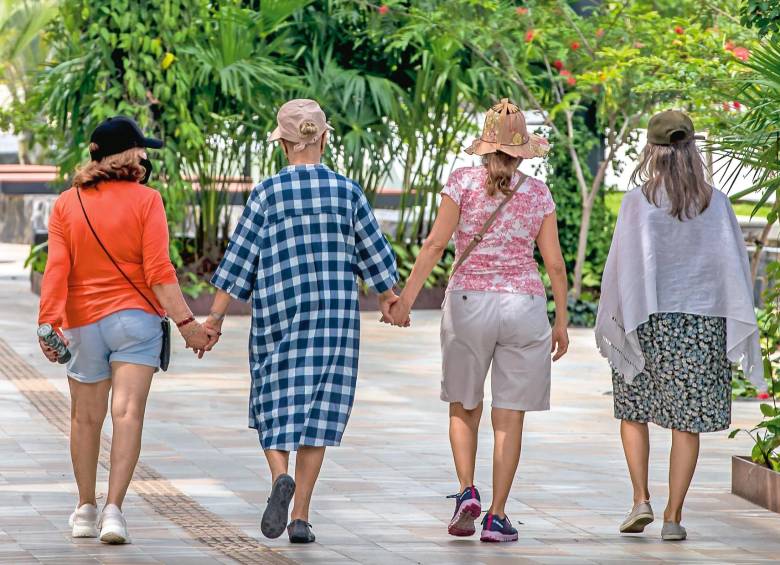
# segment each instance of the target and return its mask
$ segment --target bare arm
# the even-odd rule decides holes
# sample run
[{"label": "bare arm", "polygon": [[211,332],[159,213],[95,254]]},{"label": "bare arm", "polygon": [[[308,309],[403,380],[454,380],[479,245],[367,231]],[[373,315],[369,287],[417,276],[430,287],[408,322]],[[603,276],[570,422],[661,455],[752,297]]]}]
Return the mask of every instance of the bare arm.
[{"label": "bare arm", "polygon": [[559,242],[557,224],[557,218],[555,212],[545,216],[539,233],[536,240],[537,246],[542,256],[545,268],[550,279],[555,305],[555,322],[553,328],[552,349],[555,353],[553,360],[557,360],[565,354],[568,348],[568,336],[567,332],[568,322],[567,295],[568,294],[566,269]]},{"label": "bare arm", "polygon": [[[152,285],[151,289],[164,309],[175,323],[179,323],[191,317],[192,313],[185,301],[178,283]],[[178,328],[188,347],[196,351],[202,358],[203,351],[210,342],[209,331],[195,320]]]},{"label": "bare arm", "polygon": [[397,303],[391,309],[392,317],[397,324],[403,324],[408,320],[410,311],[426,280],[440,260],[459,222],[460,212],[458,204],[446,194],[442,199],[438,214],[431,231],[423,244],[422,248],[416,259],[413,269]]}]

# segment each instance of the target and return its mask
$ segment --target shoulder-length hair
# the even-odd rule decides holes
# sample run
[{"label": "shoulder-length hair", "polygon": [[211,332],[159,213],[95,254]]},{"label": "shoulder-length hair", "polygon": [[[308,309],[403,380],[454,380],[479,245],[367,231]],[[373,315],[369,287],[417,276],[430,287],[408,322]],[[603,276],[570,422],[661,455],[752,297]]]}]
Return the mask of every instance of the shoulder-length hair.
[{"label": "shoulder-length hair", "polygon": [[710,203],[712,195],[712,187],[705,181],[705,167],[701,155],[692,139],[664,145],[647,144],[640,154],[638,164],[632,174],[630,182],[636,185],[642,185],[642,191],[648,201],[658,207],[662,207],[662,198],[665,192],[669,202],[669,214],[681,221],[693,218],[706,210]]},{"label": "shoulder-length hair", "polygon": [[487,170],[488,176],[485,186],[488,196],[492,197],[499,193],[504,195],[508,195],[514,187],[510,186],[511,180],[522,159],[518,157],[513,157],[505,153],[499,151],[484,155],[482,159],[483,164]]},{"label": "shoulder-length hair", "polygon": [[[132,148],[123,152],[107,156],[99,161],[90,161],[78,169],[73,179],[73,186],[79,188],[86,188],[95,187],[99,182],[110,180],[122,180],[137,182],[145,176],[145,169],[140,165],[140,160],[144,152],[143,148]],[[98,149],[97,143],[91,143],[89,148],[92,153]]]}]

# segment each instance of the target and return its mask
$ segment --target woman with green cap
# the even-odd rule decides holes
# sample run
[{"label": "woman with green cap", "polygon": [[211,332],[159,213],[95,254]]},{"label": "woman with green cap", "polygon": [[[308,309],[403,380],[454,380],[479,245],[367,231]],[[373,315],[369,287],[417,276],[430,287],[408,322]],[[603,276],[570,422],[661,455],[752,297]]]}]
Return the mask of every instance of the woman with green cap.
[{"label": "woman with green cap", "polygon": [[764,386],[750,273],[744,239],[728,198],[706,182],[704,164],[695,144],[694,125],[688,116],[678,111],[664,111],[652,117],[648,125],[648,140],[630,182],[638,186],[624,196],[603,276],[600,302],[595,331],[598,348],[609,361],[613,372],[615,418],[621,419],[621,436],[633,488],[633,508],[620,527],[621,533],[639,533],[654,520],[648,485],[649,421],[672,430],[668,498],[661,537],[665,540],[683,540],[688,534],[681,524],[683,503],[697,464],[700,433],[724,430],[730,426],[731,392],[731,362],[742,361],[745,372],[757,386]]}]

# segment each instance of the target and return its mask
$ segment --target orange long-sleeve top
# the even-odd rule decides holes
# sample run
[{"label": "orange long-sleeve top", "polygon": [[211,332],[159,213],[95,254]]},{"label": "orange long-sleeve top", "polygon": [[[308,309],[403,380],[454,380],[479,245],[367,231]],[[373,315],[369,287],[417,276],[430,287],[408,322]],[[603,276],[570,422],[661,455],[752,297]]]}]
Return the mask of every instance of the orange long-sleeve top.
[{"label": "orange long-sleeve top", "polygon": [[[138,308],[154,314],[152,309],[116,269],[99,245],[86,222],[75,189],[71,188],[62,193],[55,202],[49,224],[48,258],[42,284],[38,324],[47,323],[67,329],[92,323],[120,310]],[[167,221],[161,197],[157,191],[137,183],[125,181],[104,181],[95,187],[81,190],[82,200],[93,227],[103,243],[125,273],[155,306],[160,314],[163,310],[150,288],[154,285],[176,283],[177,277],[169,256],[169,242]]]}]

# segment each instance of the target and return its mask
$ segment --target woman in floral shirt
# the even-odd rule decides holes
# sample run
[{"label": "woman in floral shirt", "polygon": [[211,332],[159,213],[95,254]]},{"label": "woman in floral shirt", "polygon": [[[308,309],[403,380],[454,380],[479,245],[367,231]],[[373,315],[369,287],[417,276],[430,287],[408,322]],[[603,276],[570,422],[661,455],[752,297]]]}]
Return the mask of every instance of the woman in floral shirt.
[{"label": "woman in floral shirt", "polygon": [[[444,305],[441,329],[443,368],[441,399],[450,404],[450,439],[460,487],[454,514],[447,530],[454,536],[467,536],[475,534],[474,520],[481,514],[481,502],[473,480],[485,377],[492,362],[492,420],[494,431],[493,501],[483,521],[482,541],[514,541],[519,536],[505,513],[505,506],[518,464],[525,411],[549,410],[551,355],[555,361],[567,351],[566,271],[558,240],[555,207],[547,185],[516,170],[524,158],[543,157],[549,148],[545,139],[528,133],[522,112],[505,98],[488,111],[482,135],[466,152],[483,156],[483,166],[460,168],[453,172],[445,187],[437,220],[421,251],[399,301],[391,309],[392,320],[408,323],[410,307],[454,234],[457,253],[455,271],[450,280]],[[556,308],[555,324],[551,329],[547,316],[545,291],[534,257],[535,242],[541,254],[551,282]],[[480,233],[496,210],[500,209],[482,238]]]}]

